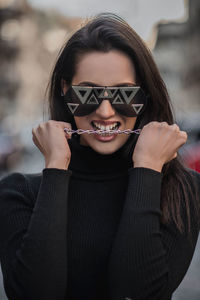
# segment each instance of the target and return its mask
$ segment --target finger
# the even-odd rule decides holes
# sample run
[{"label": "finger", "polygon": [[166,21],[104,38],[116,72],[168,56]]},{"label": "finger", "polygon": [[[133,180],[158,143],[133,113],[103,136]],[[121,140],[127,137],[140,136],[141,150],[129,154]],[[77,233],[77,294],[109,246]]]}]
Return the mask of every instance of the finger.
[{"label": "finger", "polygon": [[[54,124],[60,127],[64,130],[65,129],[72,129],[72,127],[70,123],[61,121],[49,120],[48,123],[50,124]],[[71,138],[72,133],[64,131],[65,135],[67,139]]]},{"label": "finger", "polygon": [[179,134],[183,139],[183,141],[184,139],[186,143],[188,136],[186,132],[184,131],[180,131]]},{"label": "finger", "polygon": [[[70,123],[60,122],[63,123],[59,125],[61,125],[63,129],[67,129],[71,130],[72,128],[71,124]],[[66,138],[69,139],[71,138],[72,134],[73,133],[67,132],[64,130]]]},{"label": "finger", "polygon": [[152,121],[147,124],[145,125],[148,126],[155,126],[159,124],[160,123],[156,121]]},{"label": "finger", "polygon": [[166,127],[167,126],[168,127],[169,126],[167,122],[160,122],[160,124],[158,124],[162,127]]},{"label": "finger", "polygon": [[61,121],[56,121],[56,123],[58,123],[64,130],[65,127],[71,129],[72,127],[70,123]]},{"label": "finger", "polygon": [[67,127],[71,128],[71,124],[67,122],[52,120],[48,120],[47,122],[41,123],[39,124],[42,124],[46,125],[47,124],[51,124],[58,125],[64,129],[66,127]]},{"label": "finger", "polygon": [[[73,133],[67,132],[64,130],[66,138],[69,139],[71,138],[72,134]],[[66,128],[64,129],[72,129],[70,128],[64,127]]]},{"label": "finger", "polygon": [[177,136],[176,137],[176,142],[175,140],[176,148],[177,150],[186,143],[187,139],[187,133],[183,131],[179,131]]},{"label": "finger", "polygon": [[38,141],[35,137],[34,135],[32,138],[32,139],[37,148],[39,149],[42,154],[43,152],[43,150],[41,146],[38,142]]},{"label": "finger", "polygon": [[180,129],[178,125],[177,124],[173,124],[171,125],[170,126],[170,127],[173,131],[178,132],[180,131]]},{"label": "finger", "polygon": [[[64,128],[69,129],[71,130],[72,128],[71,124],[67,122],[65,122],[59,121],[59,125],[64,129]],[[65,134],[69,137],[71,137],[71,133],[65,132]]]},{"label": "finger", "polygon": [[155,127],[154,126],[159,128],[160,127],[168,127],[169,125],[167,122],[163,121],[164,122],[153,121],[149,123],[146,125],[153,127],[151,126]]}]

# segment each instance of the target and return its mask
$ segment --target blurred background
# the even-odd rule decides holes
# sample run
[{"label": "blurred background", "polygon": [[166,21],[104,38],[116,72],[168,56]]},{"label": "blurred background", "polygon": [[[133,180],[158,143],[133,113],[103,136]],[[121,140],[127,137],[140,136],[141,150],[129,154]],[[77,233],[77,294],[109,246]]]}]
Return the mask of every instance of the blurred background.
[{"label": "blurred background", "polygon": [[[194,0],[111,0],[103,0],[99,1],[89,0],[0,0],[0,148],[0,178],[11,172],[18,172],[33,173],[40,172],[44,167],[43,157],[39,150],[32,141],[32,128],[40,123],[49,120],[47,100],[45,96],[45,92],[51,72],[60,49],[66,40],[85,22],[85,18],[89,18],[100,12],[114,12],[126,20],[141,36],[152,51],[153,55],[170,94],[177,124],[188,133],[188,141],[179,151],[186,165],[200,172],[200,59],[199,51],[200,43],[200,0]],[[200,242],[199,240],[189,269],[184,279],[173,296],[173,300],[200,300]],[[0,300],[6,300],[2,282],[2,276],[0,271]]]}]

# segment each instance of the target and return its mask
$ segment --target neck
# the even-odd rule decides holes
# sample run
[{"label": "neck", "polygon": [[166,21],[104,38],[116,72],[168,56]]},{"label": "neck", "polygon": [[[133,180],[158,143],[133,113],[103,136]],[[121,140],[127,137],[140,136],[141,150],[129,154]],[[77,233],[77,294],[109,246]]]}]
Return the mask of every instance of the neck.
[{"label": "neck", "polygon": [[73,172],[80,172],[86,174],[111,174],[116,173],[125,172],[133,166],[132,161],[132,157],[125,153],[126,145],[125,143],[120,149],[113,153],[104,155],[99,153],[94,150],[89,146],[80,143],[80,137],[73,136],[69,141],[69,145],[71,150],[71,161],[69,167]]}]

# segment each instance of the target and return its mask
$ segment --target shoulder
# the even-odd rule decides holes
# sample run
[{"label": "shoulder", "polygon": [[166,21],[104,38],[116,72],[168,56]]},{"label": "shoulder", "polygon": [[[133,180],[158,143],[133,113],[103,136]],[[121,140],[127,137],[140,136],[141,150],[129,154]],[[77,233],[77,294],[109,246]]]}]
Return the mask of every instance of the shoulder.
[{"label": "shoulder", "polygon": [[194,179],[195,177],[197,181],[200,185],[200,173],[194,170],[190,169],[187,170],[194,176]]},{"label": "shoulder", "polygon": [[186,173],[190,175],[190,178],[188,178],[188,187],[187,187],[189,194],[188,193],[189,197],[188,198],[189,202],[188,202],[190,207],[191,219],[192,224],[194,223],[196,228],[198,228],[198,233],[200,229],[200,173],[199,173],[194,170],[187,168],[186,171],[188,172]]},{"label": "shoulder", "polygon": [[200,173],[199,173],[196,171],[192,169],[188,168],[186,168],[187,173],[189,174],[192,181],[195,185],[198,190],[200,191]]},{"label": "shoulder", "polygon": [[36,198],[39,188],[41,180],[42,174],[40,173],[31,174],[25,173],[14,172],[3,176],[0,180],[0,200],[10,197],[14,197],[17,196],[16,198],[22,197],[27,198],[34,202],[35,197]]},{"label": "shoulder", "polygon": [[8,189],[12,190],[12,189],[25,188],[27,184],[25,174],[21,173],[20,173],[14,172],[16,173],[10,173],[6,175],[3,176],[0,180],[0,190]]}]

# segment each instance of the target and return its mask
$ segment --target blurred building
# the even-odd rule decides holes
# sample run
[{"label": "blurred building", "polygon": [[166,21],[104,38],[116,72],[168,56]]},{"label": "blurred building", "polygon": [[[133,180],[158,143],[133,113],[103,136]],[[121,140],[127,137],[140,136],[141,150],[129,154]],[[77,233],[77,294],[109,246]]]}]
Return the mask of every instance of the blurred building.
[{"label": "blurred building", "polygon": [[[8,3],[7,7],[1,8],[0,11],[1,48],[1,60],[3,67],[3,75],[1,75],[1,90],[0,95],[4,100],[6,106],[8,101],[12,102],[12,110],[15,114],[15,122],[14,127],[16,131],[20,128],[22,122],[29,122],[41,113],[41,100],[44,99],[45,87],[48,81],[50,73],[58,51],[76,24],[76,20],[68,19],[55,12],[46,12],[33,9],[27,4],[26,0],[20,1],[3,0],[4,4]],[[8,105],[1,115],[8,115],[10,109]]]},{"label": "blurred building", "polygon": [[163,78],[168,88],[174,109],[176,120],[180,127],[188,133],[188,141],[179,151],[184,161],[187,166],[200,172],[200,106],[200,58],[199,54],[200,42],[200,0],[190,0],[188,4],[188,18],[185,22],[177,23],[159,24],[158,29],[157,42],[153,54],[161,72]]},{"label": "blurred building", "polygon": [[30,7],[26,0],[0,0],[0,63],[1,67],[0,80],[0,160],[0,172],[2,168],[10,171],[19,161],[20,156],[24,154],[24,151],[31,151],[35,146],[32,141],[31,130],[37,119],[43,120],[48,117],[47,104],[45,101],[45,92],[54,63],[59,50],[67,38],[81,21],[81,18],[67,18],[54,11],[47,12],[34,9]]},{"label": "blurred building", "polygon": [[196,118],[200,111],[200,58],[199,54],[200,40],[200,0],[190,0],[188,3],[188,19],[184,22],[177,23],[159,24],[158,27],[158,34],[156,46],[154,50],[154,56],[163,77],[169,89],[172,101],[174,105],[177,118],[181,120],[187,118]]}]

